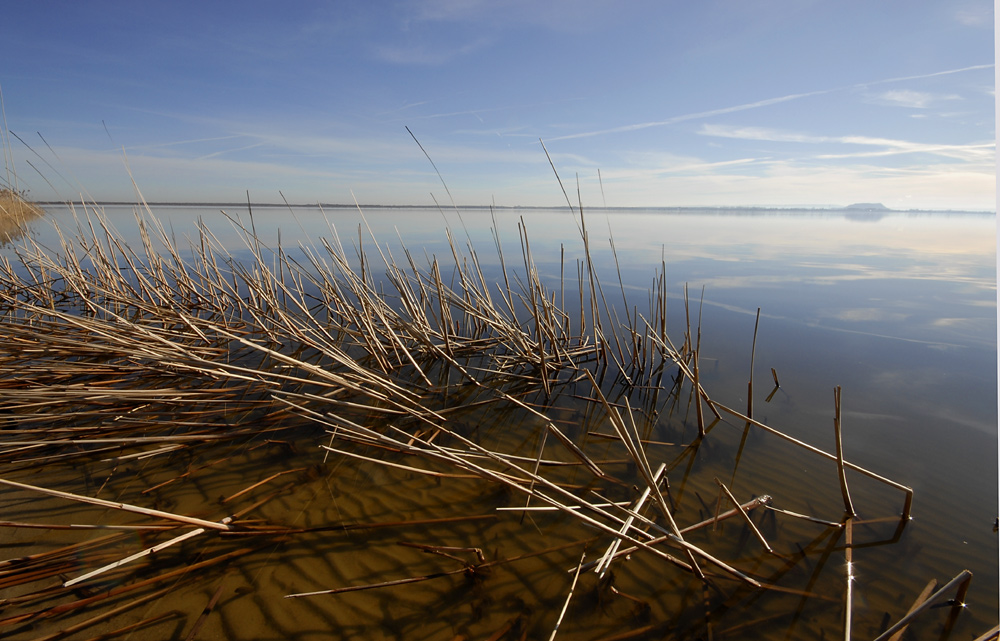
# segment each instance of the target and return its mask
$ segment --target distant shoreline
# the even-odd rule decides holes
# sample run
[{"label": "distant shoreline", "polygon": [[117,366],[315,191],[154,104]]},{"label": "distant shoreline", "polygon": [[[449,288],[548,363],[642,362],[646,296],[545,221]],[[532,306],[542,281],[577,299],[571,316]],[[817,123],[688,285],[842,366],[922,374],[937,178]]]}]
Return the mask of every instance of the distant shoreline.
[{"label": "distant shoreline", "polygon": [[[996,215],[996,210],[912,209],[905,210],[885,208],[865,209],[852,205],[847,207],[827,206],[672,206],[650,207],[618,207],[584,206],[584,212],[614,212],[618,211],[634,213],[716,213],[720,214],[785,213],[842,214],[858,217],[870,216],[875,217],[899,214],[951,214]],[[441,207],[434,205],[405,205],[322,203],[297,204],[279,203],[249,203],[252,208],[270,209],[275,208],[309,209],[313,208],[336,209],[413,209],[435,211],[441,209],[454,212],[455,206]],[[147,202],[148,207],[174,207],[247,209],[247,202]],[[545,206],[457,205],[459,211],[488,210],[555,211],[566,211],[568,206]],[[125,201],[89,201],[86,206],[141,206],[141,203]],[[62,206],[80,204],[63,201],[33,201],[40,206]]]}]

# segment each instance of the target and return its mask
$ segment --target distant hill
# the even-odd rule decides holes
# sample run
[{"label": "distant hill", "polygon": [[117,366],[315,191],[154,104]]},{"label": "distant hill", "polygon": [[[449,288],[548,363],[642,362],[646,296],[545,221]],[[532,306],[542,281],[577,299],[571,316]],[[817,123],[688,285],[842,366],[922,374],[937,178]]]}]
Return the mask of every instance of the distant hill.
[{"label": "distant hill", "polygon": [[881,203],[856,203],[844,207],[845,210],[862,211],[891,211]]}]

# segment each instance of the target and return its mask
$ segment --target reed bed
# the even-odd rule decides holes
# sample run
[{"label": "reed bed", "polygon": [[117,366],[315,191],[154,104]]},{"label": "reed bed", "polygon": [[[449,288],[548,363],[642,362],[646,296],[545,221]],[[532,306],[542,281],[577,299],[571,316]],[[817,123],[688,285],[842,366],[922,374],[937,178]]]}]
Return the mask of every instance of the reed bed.
[{"label": "reed bed", "polygon": [[24,232],[29,222],[42,216],[44,212],[40,207],[28,201],[19,193],[11,189],[0,188],[0,247],[20,237]]},{"label": "reed bed", "polygon": [[[724,614],[762,599],[808,601],[838,612],[850,639],[850,580],[846,592],[797,578],[858,524],[848,493],[848,474],[880,484],[902,507],[868,523],[890,522],[897,540],[908,522],[913,490],[843,459],[839,387],[836,391],[836,454],[800,441],[710,397],[700,377],[701,324],[687,320],[676,343],[667,333],[666,265],[657,267],[643,313],[628,304],[620,273],[613,288],[602,283],[594,267],[583,212],[575,212],[584,253],[575,266],[577,291],[546,284],[534,262],[522,220],[520,256],[511,261],[494,235],[500,275],[487,277],[475,248],[449,238],[450,257],[418,260],[406,248],[397,257],[363,225],[349,250],[337,234],[299,248],[269,247],[238,217],[229,217],[251,258],[238,260],[204,224],[183,248],[145,208],[135,210],[140,246],[128,246],[99,208],[82,205],[58,247],[44,247],[28,237],[0,267],[0,466],[6,501],[42,506],[0,526],[15,532],[47,532],[45,550],[0,563],[0,635],[68,633],[104,624],[157,630],[179,619],[173,638],[191,638],[235,597],[221,571],[252,559],[265,566],[278,545],[290,548],[322,536],[361,530],[408,538],[408,532],[436,533],[442,540],[401,542],[397,555],[414,554],[413,574],[328,586],[303,575],[274,608],[301,613],[302,604],[351,592],[392,591],[408,585],[461,580],[490,583],[491,571],[542,558],[566,586],[548,611],[524,607],[502,621],[464,619],[441,603],[440,617],[468,633],[497,639],[580,635],[578,599],[626,604],[634,614],[587,628],[617,638],[659,638],[667,631],[734,639],[742,628]],[[781,507],[782,486],[738,494],[714,474],[699,475],[695,462],[722,426],[779,442],[778,450],[831,462],[824,488],[844,497],[844,511],[804,515]],[[303,487],[334,477],[341,468],[383,474],[382,492],[402,501],[414,481],[494,492],[503,505],[456,505],[419,518],[387,512],[384,519],[299,523],[284,503]],[[474,528],[502,520],[513,538],[533,539],[539,519],[561,518],[555,543],[514,554],[487,553]],[[192,612],[129,613],[183,585],[208,590]],[[664,420],[697,428],[688,440],[666,445],[651,437]],[[235,474],[246,478],[241,489],[219,497],[212,478]],[[816,537],[811,541],[773,539],[784,530]],[[192,499],[191,486],[204,486],[204,500]],[[762,553],[745,551],[747,532]],[[607,290],[623,298],[623,308],[604,296]],[[434,635],[408,628],[411,639]],[[651,583],[646,565],[664,579]],[[719,493],[714,507],[701,498]],[[374,553],[360,542],[355,554]]]}]

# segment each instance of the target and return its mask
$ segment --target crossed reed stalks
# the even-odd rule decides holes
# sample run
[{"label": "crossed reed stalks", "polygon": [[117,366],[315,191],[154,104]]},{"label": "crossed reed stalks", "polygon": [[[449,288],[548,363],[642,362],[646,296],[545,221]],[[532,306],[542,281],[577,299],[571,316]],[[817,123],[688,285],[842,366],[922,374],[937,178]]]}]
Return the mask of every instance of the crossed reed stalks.
[{"label": "crossed reed stalks", "polygon": [[[30,237],[17,248],[14,259],[0,261],[0,392],[0,461],[5,477],[111,458],[163,462],[182,453],[263,439],[276,442],[311,425],[322,427],[324,455],[361,461],[411,475],[479,479],[523,498],[511,511],[558,510],[598,535],[605,552],[569,571],[595,570],[602,578],[629,553],[660,559],[710,586],[735,581],[736,589],[789,591],[778,584],[794,562],[761,577],[684,536],[733,516],[745,520],[769,555],[775,551],[750,519],[749,510],[773,508],[770,496],[739,501],[720,480],[716,517],[692,525],[677,521],[667,478],[683,456],[661,465],[649,450],[650,426],[668,405],[694,407],[699,444],[726,415],[740,428],[764,431],[835,463],[847,499],[845,467],[905,493],[896,537],[908,520],[913,490],[848,462],[784,434],[709,397],[699,376],[700,327],[688,321],[678,344],[667,333],[667,288],[665,262],[655,272],[644,313],[629,307],[620,271],[616,276],[624,308],[609,301],[594,266],[582,210],[577,218],[585,253],[576,265],[578,309],[567,309],[564,279],[554,288],[543,280],[532,256],[526,226],[520,222],[520,259],[509,261],[494,230],[499,273],[488,277],[471,242],[463,248],[448,233],[450,258],[419,261],[405,247],[398,258],[363,224],[350,254],[336,233],[292,254],[286,247],[267,247],[248,224],[230,216],[249,259],[240,258],[203,224],[182,248],[147,209],[135,212],[141,243],[130,247],[98,208],[84,205],[76,212],[75,229],[60,229],[60,246],[48,249]],[[166,486],[179,485],[197,470],[191,468],[118,503],[119,509],[148,516],[148,521],[120,526],[156,531],[198,526],[152,550],[214,535],[241,541],[323,530],[247,519],[267,498],[222,517],[197,519],[137,505]],[[0,574],[0,586],[45,585],[0,603],[25,609],[0,621],[12,628],[92,604],[70,596],[73,582],[43,583],[77,568],[60,549]],[[602,460],[587,452],[588,432],[551,418],[560,398],[582,399],[598,435],[617,444],[620,460]],[[483,441],[457,417],[486,410],[522,416],[523,432],[501,446]],[[461,561],[456,571],[361,586],[332,586],[286,596],[301,598],[429,580],[517,559],[485,561],[480,550],[478,562]],[[148,549],[122,560],[98,544],[87,575],[119,576]],[[29,482],[0,479],[6,487],[79,501],[89,498],[80,492],[57,493]],[[784,518],[804,518],[839,531],[844,522],[775,509]],[[276,474],[225,499],[235,502],[299,467]],[[255,550],[244,545],[203,562],[223,564]],[[5,522],[8,526],[58,528],[44,523]],[[434,545],[434,552],[456,559],[452,548]],[[564,473],[568,466],[585,472],[585,480]],[[630,498],[613,500],[601,495],[612,491]],[[686,318],[692,318],[685,289]],[[61,605],[41,605],[54,597]]]}]

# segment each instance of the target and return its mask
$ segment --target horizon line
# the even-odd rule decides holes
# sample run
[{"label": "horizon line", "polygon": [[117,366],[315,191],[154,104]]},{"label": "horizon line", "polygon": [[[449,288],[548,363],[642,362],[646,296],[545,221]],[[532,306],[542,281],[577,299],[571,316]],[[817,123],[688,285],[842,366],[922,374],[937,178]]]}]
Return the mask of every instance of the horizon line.
[{"label": "horizon line", "polygon": [[[59,205],[72,206],[78,204],[89,206],[136,206],[211,207],[224,207],[303,208],[355,209],[361,208],[392,209],[424,209],[450,211],[457,209],[513,209],[566,210],[567,205],[455,205],[447,208],[426,204],[391,204],[325,203],[249,202],[169,201],[142,201],[96,200],[78,203],[64,200],[40,200],[33,203],[43,206]],[[850,205],[808,204],[784,205],[652,205],[626,206],[586,206],[584,210],[612,211],[619,210],[748,210],[883,213],[956,213],[997,214],[995,209],[914,208],[906,209],[894,209],[886,207],[880,203],[855,203]],[[581,208],[574,206],[571,211],[578,213]]]}]

